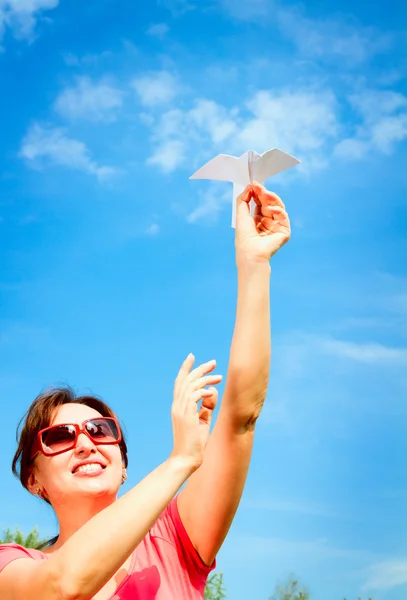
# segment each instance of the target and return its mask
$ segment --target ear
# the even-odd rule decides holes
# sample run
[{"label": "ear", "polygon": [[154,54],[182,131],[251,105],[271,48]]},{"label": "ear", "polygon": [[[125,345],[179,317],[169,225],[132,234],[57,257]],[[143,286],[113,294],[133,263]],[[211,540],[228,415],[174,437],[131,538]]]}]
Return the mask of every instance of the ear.
[{"label": "ear", "polygon": [[37,489],[42,487],[41,486],[36,477],[35,473],[33,469],[31,469],[30,472],[27,482],[27,487],[30,493],[34,495],[37,495]]}]

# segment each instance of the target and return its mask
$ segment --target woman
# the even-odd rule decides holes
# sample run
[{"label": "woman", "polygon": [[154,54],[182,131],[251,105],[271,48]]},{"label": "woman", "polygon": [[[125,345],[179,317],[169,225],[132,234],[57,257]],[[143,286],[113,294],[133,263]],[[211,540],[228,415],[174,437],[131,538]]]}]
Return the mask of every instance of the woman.
[{"label": "woman", "polygon": [[[91,397],[75,398],[69,390],[50,391],[37,398],[28,412],[13,465],[25,487],[51,504],[58,518],[60,530],[57,540],[42,552],[7,544],[0,547],[0,599],[5,600],[168,600],[203,599],[207,575],[215,565],[215,557],[228,532],[241,498],[249,466],[256,423],[266,396],[271,352],[269,302],[270,257],[290,238],[290,225],[282,200],[255,182],[248,186],[238,199],[235,241],[238,278],[237,312],[224,395],[215,427],[209,437],[211,417],[217,401],[216,385],[222,377],[213,373],[216,363],[211,361],[193,369],[194,357],[189,355],[182,366],[175,382],[172,410],[174,444],[171,455],[142,481],[119,499],[116,494],[126,477],[127,451],[116,416],[103,402]],[[256,205],[254,217],[250,216],[249,203],[253,199]]]}]

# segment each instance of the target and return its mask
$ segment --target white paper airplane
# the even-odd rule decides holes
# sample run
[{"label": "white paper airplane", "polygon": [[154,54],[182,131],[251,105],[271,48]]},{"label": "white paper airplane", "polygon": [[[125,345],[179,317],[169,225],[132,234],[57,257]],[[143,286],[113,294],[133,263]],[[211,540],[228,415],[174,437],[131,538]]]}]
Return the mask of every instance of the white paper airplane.
[{"label": "white paper airplane", "polygon": [[[252,150],[245,153],[239,157],[221,154],[212,159],[193,174],[189,179],[207,179],[233,182],[233,194],[232,227],[235,227],[236,221],[236,199],[247,185],[255,181],[262,184],[270,177],[286,170],[300,163],[298,159],[283,151],[277,148],[273,148],[260,155],[256,152]],[[253,213],[255,204],[252,200],[251,205],[251,212]]]}]

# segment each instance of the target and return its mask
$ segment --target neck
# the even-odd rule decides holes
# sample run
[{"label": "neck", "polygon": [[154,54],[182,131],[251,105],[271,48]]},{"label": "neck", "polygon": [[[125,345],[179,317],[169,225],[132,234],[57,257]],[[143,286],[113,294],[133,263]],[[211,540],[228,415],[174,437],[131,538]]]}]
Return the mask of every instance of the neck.
[{"label": "neck", "polygon": [[59,523],[59,534],[57,542],[45,552],[51,553],[57,550],[73,535],[83,526],[97,514],[115,502],[116,497],[105,495],[98,497],[85,497],[81,498],[75,497],[71,503],[66,501],[58,507],[53,507]]}]

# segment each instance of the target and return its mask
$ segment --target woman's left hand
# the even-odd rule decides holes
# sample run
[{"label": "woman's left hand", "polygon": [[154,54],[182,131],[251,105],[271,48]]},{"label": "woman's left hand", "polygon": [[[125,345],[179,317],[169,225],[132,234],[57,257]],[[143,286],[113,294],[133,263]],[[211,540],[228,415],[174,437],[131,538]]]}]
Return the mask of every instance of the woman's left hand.
[{"label": "woman's left hand", "polygon": [[[237,211],[235,240],[237,260],[246,259],[257,261],[269,261],[274,254],[290,239],[291,232],[289,219],[283,202],[277,195],[269,191],[263,186],[255,182],[248,185],[237,200]],[[256,204],[254,216],[250,216],[250,203],[252,199]]]}]

